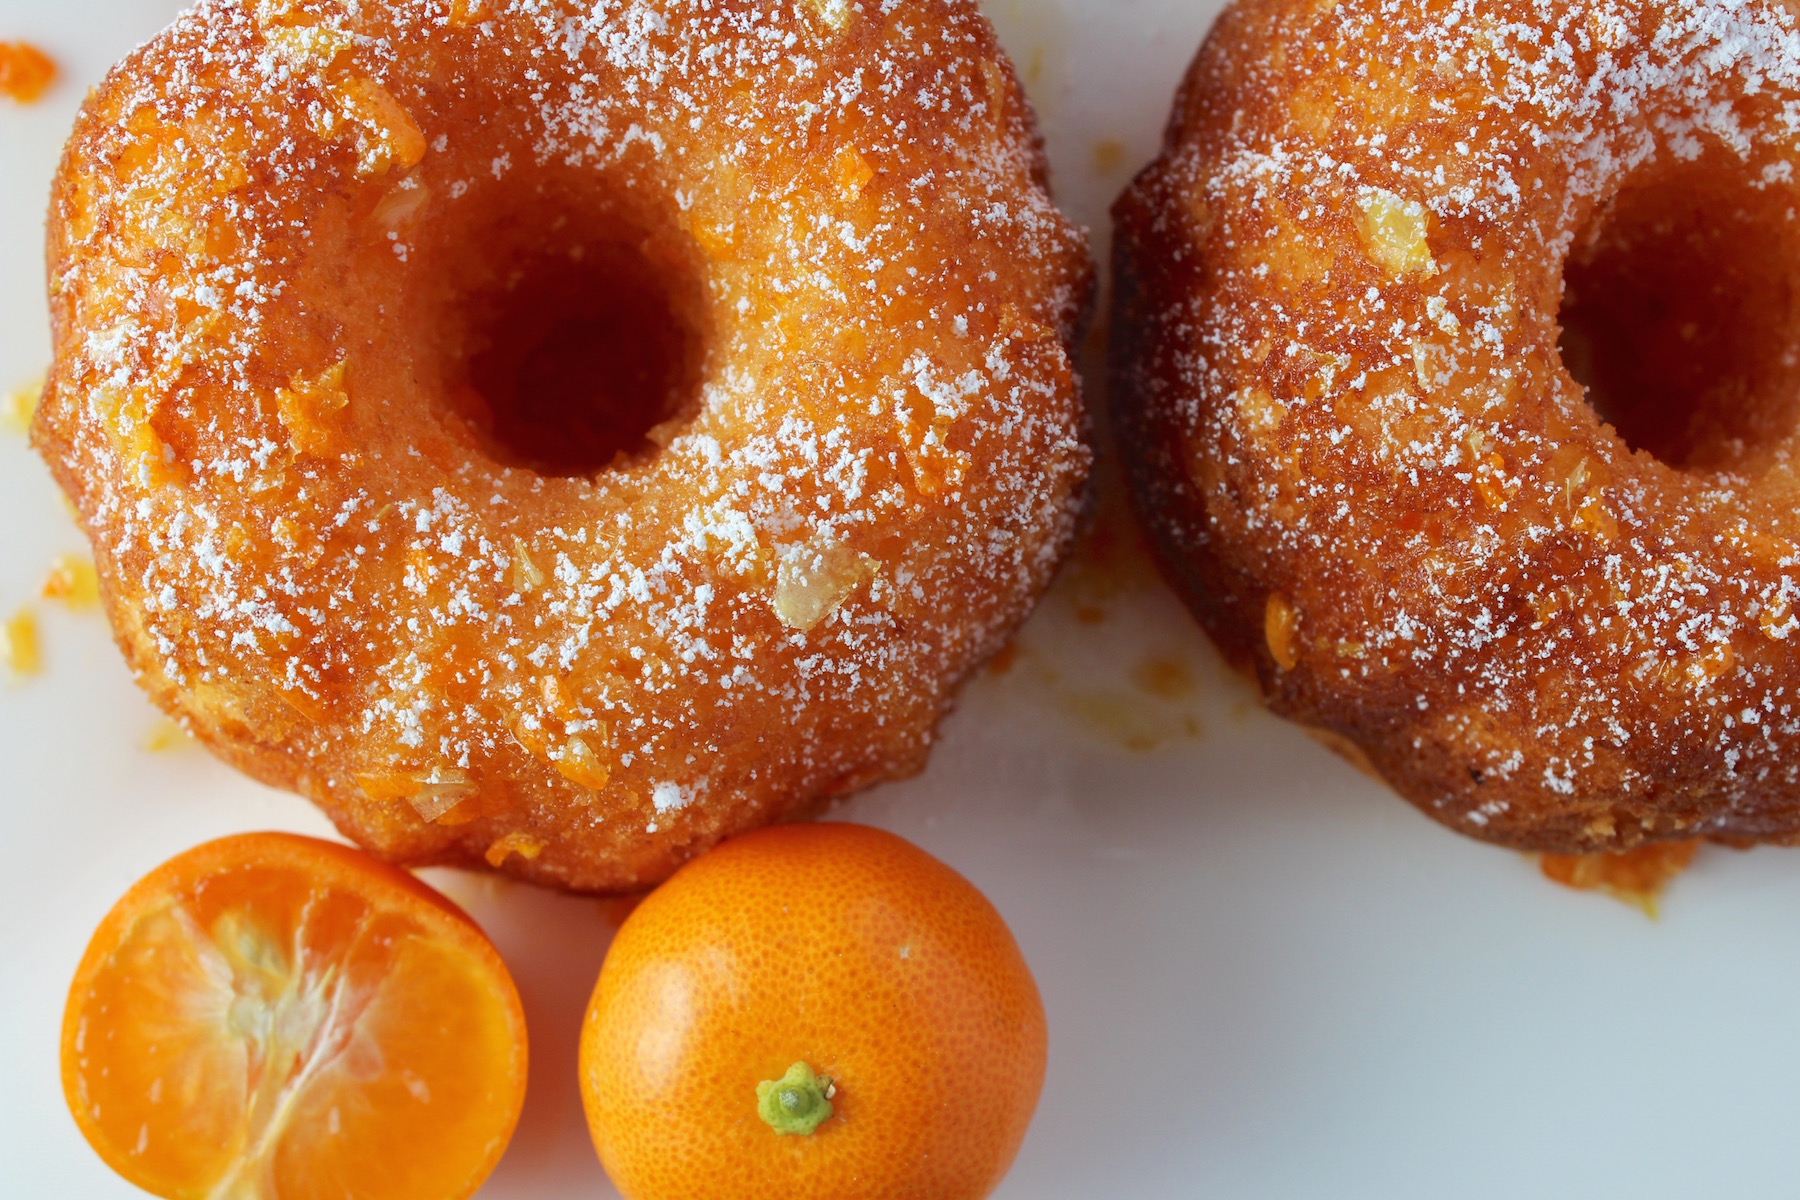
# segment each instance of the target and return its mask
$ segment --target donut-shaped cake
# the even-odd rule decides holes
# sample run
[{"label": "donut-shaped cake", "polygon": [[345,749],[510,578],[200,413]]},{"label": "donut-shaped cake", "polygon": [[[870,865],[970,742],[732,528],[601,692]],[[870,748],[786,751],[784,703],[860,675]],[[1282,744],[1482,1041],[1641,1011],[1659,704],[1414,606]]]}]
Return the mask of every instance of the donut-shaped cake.
[{"label": "donut-shaped cake", "polygon": [[1800,839],[1800,517],[1796,517],[1800,356],[1800,36],[1781,3],[1423,2],[1243,0],[1222,16],[1182,86],[1162,156],[1119,201],[1113,384],[1137,504],[1168,576],[1232,662],[1255,673],[1272,708],[1346,743],[1424,812],[1467,834],[1526,849],[1578,853],[1693,837],[1774,841]]},{"label": "donut-shaped cake", "polygon": [[631,889],[652,883],[719,838],[918,769],[956,686],[1025,616],[1066,549],[1088,460],[1068,346],[1091,278],[1083,237],[1052,208],[1031,116],[990,28],[971,1],[762,0],[204,0],[112,73],[85,105],[54,188],[49,253],[56,359],[33,435],[91,534],[116,635],[144,687],[216,752],[259,779],[311,796],[346,833],[394,861],[482,864],[575,889]]}]

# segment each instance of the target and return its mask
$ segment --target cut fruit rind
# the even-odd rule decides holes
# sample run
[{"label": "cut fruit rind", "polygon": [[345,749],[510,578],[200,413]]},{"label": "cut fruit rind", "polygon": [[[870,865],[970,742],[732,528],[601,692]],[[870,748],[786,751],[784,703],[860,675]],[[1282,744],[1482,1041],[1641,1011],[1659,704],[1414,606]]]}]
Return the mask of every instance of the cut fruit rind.
[{"label": "cut fruit rind", "polygon": [[285,834],[255,834],[209,843],[165,863],[129,891],[101,924],[77,972],[65,1014],[62,1056],[65,1095],[83,1134],[107,1163],[135,1185],[171,1200],[453,1200],[472,1194],[499,1161],[523,1100],[527,1053],[522,1009],[503,962],[473,922],[454,905],[409,875],[340,845]]}]

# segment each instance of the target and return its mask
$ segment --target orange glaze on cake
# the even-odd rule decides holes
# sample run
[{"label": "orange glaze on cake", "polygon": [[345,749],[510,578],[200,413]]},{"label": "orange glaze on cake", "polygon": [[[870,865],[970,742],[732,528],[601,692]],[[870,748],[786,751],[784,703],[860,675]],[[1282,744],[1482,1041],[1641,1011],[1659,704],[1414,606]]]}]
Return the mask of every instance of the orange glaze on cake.
[{"label": "orange glaze on cake", "polygon": [[1273,709],[1352,744],[1401,794],[1455,830],[1522,849],[1573,854],[1704,837],[1800,840],[1800,517],[1800,307],[1800,27],[1783,3],[1526,2],[1241,0],[1222,17],[1183,84],[1163,155],[1120,200],[1112,404],[1140,509],[1165,572],[1232,662],[1256,676]]},{"label": "orange glaze on cake", "polygon": [[1069,349],[1090,281],[1083,239],[1051,206],[1029,111],[989,27],[969,0],[888,4],[700,2],[481,4],[204,0],[112,74],[85,106],[56,187],[50,241],[57,358],[33,434],[89,530],[117,635],[145,687],[212,749],[261,779],[307,793],[355,839],[398,861],[479,864],[568,887],[617,891],[649,885],[719,838],[918,768],[956,687],[1022,620],[1066,550],[1088,461]]}]

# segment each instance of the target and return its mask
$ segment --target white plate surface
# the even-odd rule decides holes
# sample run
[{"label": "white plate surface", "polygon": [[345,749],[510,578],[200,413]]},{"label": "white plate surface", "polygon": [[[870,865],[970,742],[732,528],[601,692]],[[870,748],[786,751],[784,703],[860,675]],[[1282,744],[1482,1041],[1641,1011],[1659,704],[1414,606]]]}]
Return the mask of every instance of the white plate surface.
[{"label": "white plate surface", "polygon": [[[840,814],[902,833],[955,866],[987,892],[1013,926],[1043,989],[1053,1037],[1049,1078],[1036,1122],[1001,1196],[1021,1200],[1103,1197],[1772,1197],[1800,1195],[1800,861],[1786,851],[1706,852],[1666,898],[1662,920],[1546,883],[1528,861],[1443,832],[1294,729],[1260,713],[1166,591],[1137,572],[1067,574],[1022,635],[1016,665],[973,682],[923,777],[855,799]],[[101,621],[34,600],[51,559],[82,545],[45,471],[18,436],[0,434],[0,617],[30,602],[42,616],[47,673],[0,689],[0,1194],[70,1200],[138,1195],[89,1152],[63,1108],[56,1039],[65,987],[92,927],[128,884],[166,857],[214,835],[260,828],[329,831],[306,802],[249,783],[194,749],[150,754],[141,745],[159,719],[133,686]],[[1213,0],[993,0],[989,8],[1041,114],[1061,199],[1105,251],[1109,200],[1154,152],[1174,85],[1219,5]],[[488,928],[517,976],[530,1018],[534,1070],[521,1130],[483,1197],[508,1200],[612,1196],[588,1142],[573,1081],[577,1023],[611,932],[599,904],[452,872],[430,873]],[[0,39],[27,38],[55,54],[67,76],[44,104],[0,110],[0,389],[40,372],[49,355],[41,271],[43,202],[63,137],[85,87],[175,13],[174,0],[0,0]]]}]

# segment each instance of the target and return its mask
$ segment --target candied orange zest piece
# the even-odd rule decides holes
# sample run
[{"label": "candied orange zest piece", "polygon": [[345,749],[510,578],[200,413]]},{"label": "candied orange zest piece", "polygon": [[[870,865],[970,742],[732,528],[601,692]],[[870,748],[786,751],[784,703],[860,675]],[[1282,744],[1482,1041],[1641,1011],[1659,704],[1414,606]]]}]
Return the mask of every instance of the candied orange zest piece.
[{"label": "candied orange zest piece", "polygon": [[512,585],[515,591],[528,596],[547,581],[548,576],[532,559],[529,549],[521,539],[515,536],[513,542]]},{"label": "candied orange zest piece", "polygon": [[574,721],[580,719],[581,714],[570,701],[559,680],[554,675],[544,675],[541,680],[541,690],[546,708],[554,715],[563,721]]},{"label": "candied orange zest piece", "polygon": [[56,63],[40,50],[26,43],[0,41],[0,94],[20,103],[29,104],[38,100],[57,78],[58,70]]},{"label": "candied orange zest piece", "polygon": [[875,175],[874,169],[864,156],[854,147],[847,146],[839,151],[833,162],[833,182],[840,196],[846,200],[854,200],[860,197],[868,183],[872,181]]},{"label": "candied orange zest piece", "polygon": [[777,616],[788,628],[801,632],[809,632],[838,610],[856,590],[879,573],[880,563],[874,558],[817,535],[806,543],[782,549],[772,606]]},{"label": "candied orange zest piece", "polygon": [[134,886],[104,919],[77,971],[63,1022],[62,1067],[66,1098],[81,1130],[103,1159],[131,1183],[173,1200],[327,1200],[355,1181],[357,1195],[386,1200],[457,1200],[474,1192],[496,1164],[516,1122],[525,1085],[526,1039],[518,995],[495,949],[462,911],[411,876],[348,847],[287,834],[252,834],[208,843],[168,861]]},{"label": "candied orange zest piece", "polygon": [[513,832],[493,841],[483,856],[490,866],[498,869],[510,855],[516,854],[527,861],[535,860],[542,852],[544,845],[542,841],[529,835]]},{"label": "candied orange zest piece", "polygon": [[41,379],[0,394],[0,429],[21,434],[27,431],[41,399],[44,384]]},{"label": "candied orange zest piece", "polygon": [[360,128],[358,172],[365,175],[381,174],[396,166],[403,171],[409,170],[422,160],[427,150],[426,138],[409,113],[391,93],[372,79],[358,77],[347,80],[337,89],[337,96],[347,118]]},{"label": "candied orange zest piece", "polygon": [[354,776],[361,791],[370,799],[378,802],[399,799],[409,799],[418,794],[422,786],[419,780],[411,773],[397,772],[359,772]]},{"label": "candied orange zest piece", "polygon": [[603,762],[583,738],[575,736],[566,740],[561,755],[553,762],[557,771],[572,782],[591,791],[599,791],[605,787],[610,778],[611,770],[609,765]]},{"label": "candied orange zest piece", "polygon": [[98,604],[99,592],[97,571],[91,559],[76,553],[57,557],[41,588],[42,598],[58,601],[75,610],[91,609]]},{"label": "candied orange zest piece", "polygon": [[289,388],[278,390],[276,394],[278,417],[289,435],[290,445],[296,454],[323,456],[335,453],[338,448],[339,416],[350,402],[346,381],[347,363],[340,362],[314,378],[294,377]]},{"label": "candied orange zest piece", "polygon": [[1363,188],[1358,195],[1359,217],[1357,229],[1369,257],[1395,279],[1421,273],[1428,275],[1435,273],[1435,265],[1427,240],[1429,214],[1423,203],[1377,188]]},{"label": "candied orange zest piece", "polygon": [[22,609],[0,626],[0,662],[16,675],[29,677],[42,671],[41,649],[36,615],[28,609]]}]

